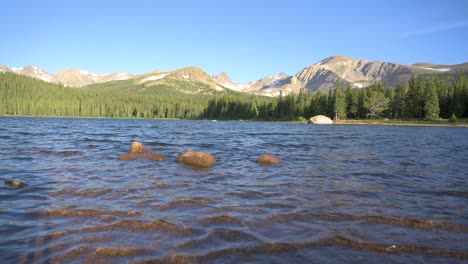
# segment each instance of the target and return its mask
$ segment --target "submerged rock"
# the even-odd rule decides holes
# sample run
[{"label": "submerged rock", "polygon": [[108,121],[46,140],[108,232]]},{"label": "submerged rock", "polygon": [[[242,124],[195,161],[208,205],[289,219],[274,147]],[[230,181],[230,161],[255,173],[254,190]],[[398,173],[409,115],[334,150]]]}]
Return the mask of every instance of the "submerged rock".
[{"label": "submerged rock", "polygon": [[155,160],[157,161],[166,160],[166,156],[164,154],[156,153],[149,152],[144,145],[138,142],[134,141],[133,143],[132,141],[131,147],[128,153],[127,154],[123,154],[119,156],[119,160],[124,160],[143,159]]},{"label": "submerged rock", "polygon": [[15,188],[22,188],[28,186],[28,184],[18,181],[19,180],[7,179],[9,180],[4,180],[4,183],[10,185]]},{"label": "submerged rock", "polygon": [[176,159],[176,161],[182,163],[186,165],[194,166],[204,168],[212,167],[216,162],[216,160],[211,154],[204,152],[199,152],[191,151],[189,150],[179,155]]},{"label": "submerged rock", "polygon": [[317,124],[333,124],[333,121],[329,118],[327,116],[321,115],[316,115],[318,116],[311,117],[308,121],[308,123]]},{"label": "submerged rock", "polygon": [[277,156],[273,154],[267,154],[260,157],[256,160],[256,163],[265,164],[277,164],[282,163],[282,160]]}]

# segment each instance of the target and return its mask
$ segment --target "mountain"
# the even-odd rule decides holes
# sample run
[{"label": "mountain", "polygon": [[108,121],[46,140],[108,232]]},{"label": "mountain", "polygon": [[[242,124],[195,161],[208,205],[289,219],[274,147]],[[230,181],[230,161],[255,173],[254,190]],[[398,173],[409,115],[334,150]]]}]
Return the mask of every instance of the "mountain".
[{"label": "mountain", "polygon": [[201,69],[197,67],[189,67],[169,72],[166,72],[158,70],[150,73],[141,75],[137,78],[137,82],[142,85],[148,87],[148,86],[163,85],[172,87],[182,92],[195,94],[198,93],[212,93],[216,91],[224,91],[226,88],[221,85],[217,82],[209,75]]},{"label": "mountain", "polygon": [[62,84],[66,86],[75,87],[80,87],[92,84],[113,81],[121,80],[125,80],[134,78],[134,75],[127,73],[100,74],[92,73],[87,71],[75,69],[75,68],[68,69],[59,71],[55,77],[53,82]]},{"label": "mountain", "polygon": [[100,83],[119,80],[125,80],[134,78],[135,76],[131,74],[127,73],[101,74],[92,73],[90,72],[73,68],[59,71],[56,75],[51,74],[46,71],[45,70],[35,66],[29,66],[18,68],[11,67],[0,65],[0,72],[10,72],[27,76],[42,80],[48,82],[56,83],[60,83],[66,86],[73,87],[80,87],[96,83]]},{"label": "mountain", "polygon": [[10,72],[18,74],[24,75],[38,79],[48,82],[54,82],[54,76],[46,71],[38,67],[34,66],[29,66],[17,68],[11,67],[12,68],[2,65],[0,65],[0,72]]},{"label": "mountain", "polygon": [[437,65],[429,63],[418,63],[411,65],[359,59],[343,56],[331,56],[301,70],[291,77],[284,73],[280,73],[247,83],[234,83],[228,75],[224,72],[214,76],[209,75],[198,67],[189,67],[172,71],[157,70],[139,75],[133,75],[129,73],[98,74],[73,68],[59,71],[56,75],[51,74],[44,70],[35,66],[29,66],[21,68],[11,68],[0,64],[0,72],[11,72],[28,76],[49,82],[58,83],[72,87],[81,87],[93,84],[105,83],[110,81],[133,80],[137,83],[146,87],[159,84],[175,88],[185,93],[211,93],[215,91],[223,91],[227,89],[241,92],[267,96],[277,96],[281,93],[285,95],[291,93],[298,93],[300,89],[304,88],[313,92],[319,91],[326,92],[334,87],[339,80],[342,84],[349,84],[353,87],[358,88],[366,87],[376,81],[382,81],[394,85],[403,80],[410,78],[412,74],[419,75],[423,74],[427,75],[468,71],[468,63],[453,65]]},{"label": "mountain", "polygon": [[333,56],[322,60],[310,66],[303,69],[293,76],[277,75],[265,78],[258,81],[248,83],[246,88],[242,89],[241,91],[254,93],[258,95],[274,96],[280,93],[287,94],[292,92],[297,94],[302,87],[313,92],[320,91],[325,92],[334,87],[337,81],[339,81],[344,84],[349,84],[353,87],[358,88],[362,88],[367,86],[376,81],[382,81],[394,85],[403,80],[410,78],[412,74],[437,74],[449,72],[468,71],[468,63],[453,65],[437,65],[426,63],[421,63],[412,65],[408,65],[386,62],[357,59],[343,56]]},{"label": "mountain", "polygon": [[217,82],[220,85],[229,89],[237,91],[242,91],[250,87],[249,86],[248,84],[233,83],[230,77],[224,72],[223,72],[219,74],[211,77],[215,80],[213,81]]}]

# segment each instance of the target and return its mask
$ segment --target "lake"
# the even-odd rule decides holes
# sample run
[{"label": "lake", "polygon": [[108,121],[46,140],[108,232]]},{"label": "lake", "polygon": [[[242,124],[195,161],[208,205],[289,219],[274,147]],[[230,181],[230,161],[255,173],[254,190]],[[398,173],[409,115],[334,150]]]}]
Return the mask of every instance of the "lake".
[{"label": "lake", "polygon": [[[0,255],[3,263],[341,263],[466,263],[468,257],[468,128],[430,127],[339,125],[324,126],[288,123],[187,121],[114,119],[26,118],[4,117],[0,119],[0,232]],[[189,149],[209,152],[217,158],[216,166],[208,169],[197,169],[174,162],[178,154]],[[117,156],[128,152],[132,140],[141,142],[151,151],[165,154],[169,158],[164,161],[136,160],[119,161]],[[273,153],[281,157],[284,163],[270,166],[254,163],[259,155]],[[23,188],[16,188],[4,183],[4,179],[15,179],[29,184]]]}]

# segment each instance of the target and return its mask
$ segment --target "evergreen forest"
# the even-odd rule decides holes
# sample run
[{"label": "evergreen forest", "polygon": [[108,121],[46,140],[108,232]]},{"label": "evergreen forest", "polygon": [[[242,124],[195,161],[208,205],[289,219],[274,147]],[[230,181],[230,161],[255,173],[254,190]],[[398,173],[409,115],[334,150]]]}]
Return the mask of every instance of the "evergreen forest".
[{"label": "evergreen forest", "polygon": [[437,120],[441,118],[468,118],[468,85],[464,74],[453,74],[412,76],[409,80],[401,82],[395,88],[379,81],[363,89],[352,88],[349,84],[336,83],[335,88],[326,93],[301,90],[298,94],[288,94],[273,98],[251,95],[230,90],[215,91],[201,83],[192,83],[174,80],[149,86],[139,84],[134,80],[117,81],[98,84],[80,88],[71,88],[12,73],[0,73],[0,115],[90,117],[131,118],[209,119],[232,120],[301,120],[320,114],[337,119],[364,119],[383,118],[409,120]]}]

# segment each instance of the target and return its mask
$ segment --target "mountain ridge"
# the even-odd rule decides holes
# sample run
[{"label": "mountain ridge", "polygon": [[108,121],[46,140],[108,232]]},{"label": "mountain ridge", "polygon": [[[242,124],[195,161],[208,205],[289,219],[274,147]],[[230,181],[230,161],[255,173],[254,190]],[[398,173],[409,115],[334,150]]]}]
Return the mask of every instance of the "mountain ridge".
[{"label": "mountain ridge", "polygon": [[425,62],[412,64],[411,65],[380,61],[360,59],[339,55],[325,58],[300,70],[294,75],[290,76],[284,73],[279,73],[246,83],[234,83],[226,72],[211,76],[202,69],[195,66],[187,67],[171,71],[156,70],[138,75],[134,75],[126,72],[103,74],[99,74],[73,68],[61,70],[54,75],[36,66],[28,66],[17,68],[0,65],[0,72],[11,72],[28,76],[48,82],[59,83],[71,87],[82,87],[93,84],[134,79],[141,85],[149,85],[167,80],[174,80],[191,83],[192,85],[201,84],[214,90],[220,91],[226,89],[266,96],[277,96],[281,94],[298,93],[301,88],[315,92],[319,91],[326,92],[334,87],[338,81],[344,84],[348,84],[355,88],[363,88],[376,81],[382,81],[394,85],[403,80],[409,79],[412,74],[436,74],[452,72],[468,71],[468,62],[452,65],[439,65]]}]

